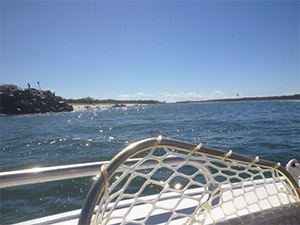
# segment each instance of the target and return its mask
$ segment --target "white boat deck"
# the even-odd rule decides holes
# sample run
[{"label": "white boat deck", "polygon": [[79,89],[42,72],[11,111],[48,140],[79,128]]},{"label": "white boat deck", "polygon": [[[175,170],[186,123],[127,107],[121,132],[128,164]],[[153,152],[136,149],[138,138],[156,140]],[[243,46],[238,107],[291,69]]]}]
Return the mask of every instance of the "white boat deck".
[{"label": "white boat deck", "polygon": [[[258,190],[259,196],[255,195],[252,191],[255,187],[246,181],[243,188],[234,188],[230,191],[232,185],[223,185],[221,189],[227,189],[213,205],[205,220],[205,224],[240,224],[240,217],[245,224],[300,224],[300,202],[295,202],[291,204],[287,204],[288,202],[285,195],[280,196],[280,200],[276,197],[270,200],[265,199],[266,192],[271,193],[285,188],[280,184],[276,187],[272,184]],[[178,204],[175,211],[182,215],[175,220],[173,219],[171,224],[176,224],[180,225],[186,223],[187,219],[183,214],[189,214],[193,213],[199,203],[193,198],[201,195],[203,192],[203,188],[189,189],[185,193],[192,198],[186,198],[179,202],[178,201],[179,194],[175,192],[164,193],[161,197],[159,201],[155,203],[156,208],[148,219],[145,224],[154,224],[161,225],[166,223],[171,215],[171,211],[160,208],[160,206],[164,208]],[[77,224],[81,209],[54,215],[19,223],[18,225],[56,224],[65,225]],[[136,221],[140,221],[144,219],[146,215],[151,209],[153,205],[151,200],[155,198],[155,195],[143,197],[143,203],[135,205],[125,219],[133,219]],[[127,212],[129,206],[132,201],[131,198],[120,202],[118,206],[113,212],[111,216],[116,219],[110,220],[108,224],[113,225],[121,224],[123,215]],[[201,200],[203,205],[209,198],[207,193]],[[264,181],[258,180],[255,182],[257,186]],[[232,211],[236,207],[241,209],[238,211]],[[247,195],[241,195],[246,190]],[[218,201],[224,203],[219,206]],[[280,207],[280,203],[287,203]],[[225,215],[226,220],[219,218],[224,218]],[[234,208],[232,204],[236,206]]]}]

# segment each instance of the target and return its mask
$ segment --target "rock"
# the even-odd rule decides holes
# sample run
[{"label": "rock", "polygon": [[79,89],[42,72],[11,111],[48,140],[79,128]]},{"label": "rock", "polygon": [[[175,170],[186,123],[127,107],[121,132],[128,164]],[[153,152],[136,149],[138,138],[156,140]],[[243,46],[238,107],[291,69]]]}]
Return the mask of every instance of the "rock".
[{"label": "rock", "polygon": [[73,111],[73,107],[67,104],[62,97],[56,96],[49,91],[41,91],[34,89],[19,89],[7,87],[1,88],[0,97],[1,108],[0,114],[25,114],[36,113],[59,112],[64,112]]}]

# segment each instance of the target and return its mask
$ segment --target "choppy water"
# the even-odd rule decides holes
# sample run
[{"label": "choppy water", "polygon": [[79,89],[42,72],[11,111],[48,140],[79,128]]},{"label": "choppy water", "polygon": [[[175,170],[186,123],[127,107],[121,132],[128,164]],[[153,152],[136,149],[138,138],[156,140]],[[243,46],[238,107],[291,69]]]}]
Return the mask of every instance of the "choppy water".
[{"label": "choppy water", "polygon": [[[160,135],[194,143],[202,143],[208,146],[227,150],[231,149],[235,152],[252,156],[258,155],[262,158],[280,162],[283,166],[292,158],[300,159],[300,101],[265,101],[263,102],[207,103],[195,104],[173,104],[111,108],[87,109],[79,111],[64,113],[18,116],[1,116],[0,154],[1,160],[1,171],[8,171],[39,166],[50,166],[108,160],[130,143],[143,139]],[[92,177],[84,178],[1,189],[1,224],[8,224],[80,208],[93,181]]]}]

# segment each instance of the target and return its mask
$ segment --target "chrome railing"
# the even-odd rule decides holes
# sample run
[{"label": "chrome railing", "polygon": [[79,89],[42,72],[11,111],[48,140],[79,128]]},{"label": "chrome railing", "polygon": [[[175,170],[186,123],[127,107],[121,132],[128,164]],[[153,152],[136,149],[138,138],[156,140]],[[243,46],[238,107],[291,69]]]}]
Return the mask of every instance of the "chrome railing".
[{"label": "chrome railing", "polygon": [[[95,176],[99,174],[101,166],[108,163],[110,161],[104,161],[98,162],[87,163],[68,165],[48,167],[38,167],[34,168],[15,171],[3,172],[0,173],[0,188],[4,188],[23,185],[41,183],[45,182],[62,180],[82,177]],[[148,160],[139,168],[144,169],[153,168],[158,162],[154,160]],[[176,157],[170,157],[165,161],[170,165],[177,165],[180,159]],[[130,166],[141,160],[139,158],[129,159],[131,160],[126,161],[125,165]],[[119,167],[117,171],[122,171],[123,167]]]}]

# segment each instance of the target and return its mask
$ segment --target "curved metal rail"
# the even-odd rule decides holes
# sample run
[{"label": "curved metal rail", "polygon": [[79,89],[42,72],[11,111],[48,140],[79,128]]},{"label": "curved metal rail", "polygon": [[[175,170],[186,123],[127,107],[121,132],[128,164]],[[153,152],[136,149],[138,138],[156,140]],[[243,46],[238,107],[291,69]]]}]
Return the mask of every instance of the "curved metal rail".
[{"label": "curved metal rail", "polygon": [[184,151],[189,152],[193,151],[193,152],[201,154],[218,158],[224,158],[235,161],[250,164],[256,165],[277,170],[280,174],[286,178],[293,188],[300,202],[300,189],[298,185],[291,175],[278,163],[273,162],[265,160],[260,160],[258,157],[254,158],[242,155],[236,154],[231,151],[227,152],[220,150],[203,146],[200,147],[194,144],[189,143],[167,138],[160,138],[151,138],[147,139],[134,143],[130,145],[124,149],[118,154],[107,164],[101,168],[101,172],[98,178],[94,183],[91,188],[84,202],[80,217],[78,224],[90,224],[93,214],[94,210],[99,199],[101,195],[104,190],[107,180],[111,178],[111,177],[126,160],[135,155],[145,150],[150,149],[156,147],[164,147],[173,148]]}]

